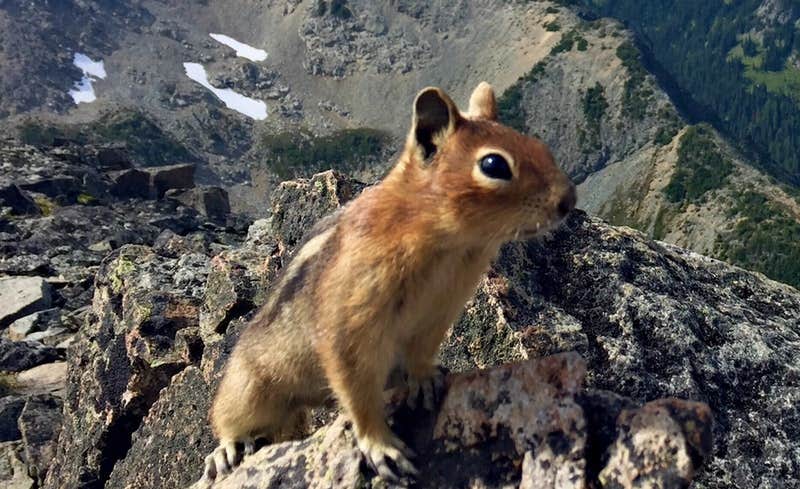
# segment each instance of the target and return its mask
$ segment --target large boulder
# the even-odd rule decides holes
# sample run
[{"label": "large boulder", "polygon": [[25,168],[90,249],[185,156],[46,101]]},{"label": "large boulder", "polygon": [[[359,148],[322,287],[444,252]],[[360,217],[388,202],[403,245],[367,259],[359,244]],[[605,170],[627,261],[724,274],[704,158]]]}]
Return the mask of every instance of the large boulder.
[{"label": "large boulder", "polygon": [[227,217],[231,210],[227,191],[221,187],[207,186],[202,186],[189,189],[174,189],[166,191],[165,198],[175,201],[181,204],[195,209],[202,215],[212,220],[223,221]]},{"label": "large boulder", "polygon": [[195,164],[177,164],[166,166],[145,168],[144,170],[149,176],[150,196],[157,198],[162,198],[167,191],[171,189],[186,189],[194,187]]},{"label": "large boulder", "polygon": [[0,277],[0,328],[4,328],[20,317],[48,308],[51,304],[51,287],[42,277],[36,277],[20,276],[16,277]]},{"label": "large boulder", "polygon": [[[466,391],[499,402],[470,410],[456,403],[451,426],[476,422],[486,437],[477,440],[498,453],[497,474],[514,483],[567,484],[563,474],[571,474],[595,487],[685,487],[692,475],[695,488],[782,487],[800,483],[795,468],[800,465],[797,441],[800,357],[796,354],[800,321],[800,291],[702,256],[650,240],[633,230],[612,227],[577,211],[560,230],[542,241],[507,245],[441,350],[443,362],[455,372],[445,406]],[[44,487],[187,487],[200,475],[203,457],[214,444],[206,420],[208,403],[230,350],[250,315],[265,299],[271,284],[311,224],[355,195],[364,186],[330,172],[282,185],[274,194],[272,218],[253,225],[244,245],[224,251],[212,260],[205,255],[176,253],[182,243],[169,238],[158,249],[132,245],[108,256],[97,273],[93,318],[70,353],[70,373],[59,446]],[[322,423],[322,429],[309,439],[263,449],[228,479],[237,482],[251,477],[253,487],[266,487],[278,473],[284,486],[329,475],[328,484],[370,484],[371,473],[355,462],[350,429],[344,420]],[[539,379],[545,391],[551,386],[571,410],[570,437],[530,437],[531,449],[522,451],[511,441],[537,428],[526,424],[521,433],[508,429],[499,416],[531,393],[514,377],[543,364],[530,358],[570,359],[563,371],[575,385],[582,363],[570,350],[585,358],[585,387],[556,386],[547,375]],[[467,448],[471,431],[462,432],[450,457],[425,451],[436,444],[421,425],[444,418],[396,410],[395,429],[425,454],[420,463],[426,474],[456,482],[463,472],[489,477],[491,453]],[[538,401],[528,414],[547,423],[550,415]],[[490,397],[490,389],[506,390],[509,396]],[[478,383],[457,387],[472,377]],[[697,469],[708,452],[707,464]]]}]

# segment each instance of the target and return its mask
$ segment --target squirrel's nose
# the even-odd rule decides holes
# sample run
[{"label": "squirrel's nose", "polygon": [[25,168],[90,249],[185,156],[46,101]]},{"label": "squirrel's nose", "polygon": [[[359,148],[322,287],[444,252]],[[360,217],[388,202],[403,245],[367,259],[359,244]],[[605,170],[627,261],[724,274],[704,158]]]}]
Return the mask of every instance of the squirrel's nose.
[{"label": "squirrel's nose", "polygon": [[574,184],[570,183],[569,187],[559,202],[557,208],[559,213],[562,217],[565,216],[575,208],[577,198]]}]

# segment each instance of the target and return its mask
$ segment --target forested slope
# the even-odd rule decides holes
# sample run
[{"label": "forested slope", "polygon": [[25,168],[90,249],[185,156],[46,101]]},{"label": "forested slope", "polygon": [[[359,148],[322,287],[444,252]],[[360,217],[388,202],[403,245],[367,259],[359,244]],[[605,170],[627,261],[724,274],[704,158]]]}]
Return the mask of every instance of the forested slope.
[{"label": "forested slope", "polygon": [[800,185],[800,53],[800,34],[798,30],[800,15],[800,2],[792,0],[711,0],[699,2],[694,0],[575,0],[567,3],[579,3],[589,7],[598,15],[615,17],[625,22],[640,34],[639,40],[653,63],[666,72],[680,89],[671,95],[691,117],[712,123],[740,143],[742,147],[757,154],[764,168],[783,181]]}]

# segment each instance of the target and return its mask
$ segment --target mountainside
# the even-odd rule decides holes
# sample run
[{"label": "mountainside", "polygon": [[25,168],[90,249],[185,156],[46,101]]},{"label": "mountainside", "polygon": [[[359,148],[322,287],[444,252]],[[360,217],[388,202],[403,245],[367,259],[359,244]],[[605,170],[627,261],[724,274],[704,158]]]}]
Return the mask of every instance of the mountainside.
[{"label": "mountainside", "polygon": [[627,23],[638,32],[640,44],[650,53],[651,64],[658,66],[676,84],[673,92],[684,110],[696,118],[714,123],[760,159],[759,163],[774,176],[796,185],[800,184],[800,6],[795,0],[714,0],[703,2],[688,0],[660,0],[644,2],[633,0],[572,0],[567,3],[587,5],[598,15],[613,16]]},{"label": "mountainside", "polygon": [[691,126],[683,119],[669,98],[645,69],[631,36],[618,24],[608,20],[582,21],[565,11],[559,18],[561,36],[549,55],[506,91],[500,101],[502,120],[547,142],[564,169],[579,183],[579,206],[616,224],[634,227],[663,240],[758,271],[796,286],[800,285],[800,193],[762,172],[715,131],[706,125]]},{"label": "mountainside", "polygon": [[[544,2],[500,1],[377,4],[373,2],[350,0],[249,3],[144,2],[107,7],[103,2],[68,2],[56,9],[37,3],[1,5],[0,20],[11,28],[4,33],[6,63],[17,68],[0,73],[4,94],[22,93],[0,99],[0,108],[9,115],[4,124],[25,143],[47,145],[63,139],[95,144],[123,144],[138,167],[187,162],[196,163],[200,183],[222,183],[228,188],[234,210],[263,216],[265,200],[278,181],[331,168],[355,173],[368,182],[379,178],[388,167],[408,125],[410,101],[421,86],[442,85],[459,100],[480,80],[490,80],[502,96],[503,120],[523,131],[541,137],[550,145],[562,167],[580,184],[580,204],[615,224],[633,226],[654,236],[767,274],[786,283],[800,284],[797,258],[800,254],[797,194],[760,173],[755,162],[713,131],[697,128],[710,143],[683,151],[687,123],[647,70],[632,35],[619,24],[610,20],[584,21],[566,7]],[[215,90],[230,90],[255,102],[265,101],[266,119],[258,120],[225,106],[220,97],[187,76],[183,62],[200,62]],[[66,93],[82,75],[70,61],[76,52],[103,63],[107,76],[91,81],[98,100],[73,106]],[[221,43],[212,33],[223,33],[264,51],[262,57],[250,58]],[[725,156],[706,161],[707,147]],[[82,22],[63,26],[69,15]],[[43,28],[21,18],[37,19]],[[114,28],[125,35],[109,35]]]}]

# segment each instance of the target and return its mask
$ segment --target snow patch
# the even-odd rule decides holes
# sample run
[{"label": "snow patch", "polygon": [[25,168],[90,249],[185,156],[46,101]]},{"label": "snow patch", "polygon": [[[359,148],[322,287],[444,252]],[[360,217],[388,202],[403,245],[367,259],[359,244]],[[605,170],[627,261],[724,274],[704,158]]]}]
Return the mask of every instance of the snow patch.
[{"label": "snow patch", "polygon": [[267,110],[266,103],[260,100],[247,97],[236,92],[231,89],[220,89],[215,87],[210,84],[205,68],[200,63],[191,63],[187,62],[183,64],[187,76],[191,79],[209,90],[216,96],[229,108],[256,120],[264,120],[267,116]]},{"label": "snow patch", "polygon": [[103,61],[94,61],[84,54],[80,53],[75,53],[73,57],[73,64],[81,70],[83,74],[82,80],[76,81],[73,88],[68,93],[73,99],[76,104],[92,102],[96,100],[96,95],[92,83],[98,79],[105,79],[107,75],[105,70]]},{"label": "snow patch", "polygon": [[228,36],[221,34],[210,33],[210,36],[217,41],[230,47],[235,50],[237,56],[243,57],[255,62],[264,61],[267,57],[267,52],[263,50],[255,48],[249,45],[240,42]]}]

